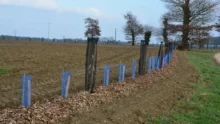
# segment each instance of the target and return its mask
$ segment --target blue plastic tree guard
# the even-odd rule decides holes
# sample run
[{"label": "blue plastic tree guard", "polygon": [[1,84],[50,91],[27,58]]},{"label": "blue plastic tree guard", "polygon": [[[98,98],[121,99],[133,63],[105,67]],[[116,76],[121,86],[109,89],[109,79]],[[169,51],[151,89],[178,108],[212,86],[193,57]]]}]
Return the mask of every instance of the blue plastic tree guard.
[{"label": "blue plastic tree guard", "polygon": [[125,78],[126,69],[126,65],[124,64],[119,64],[118,73],[118,82],[121,83],[119,82],[124,82]]},{"label": "blue plastic tree guard", "polygon": [[63,98],[67,98],[68,96],[68,92],[70,85],[70,80],[72,73],[73,72],[62,72],[62,82],[61,95]]},{"label": "blue plastic tree guard", "polygon": [[161,62],[160,58],[162,57],[158,56],[157,59],[157,69],[160,69],[160,60]]},{"label": "blue plastic tree guard", "polygon": [[158,62],[158,58],[157,55],[154,59],[154,70],[158,69],[157,68]]},{"label": "blue plastic tree guard", "polygon": [[109,66],[105,66],[104,69],[104,80],[103,83],[104,81],[104,86],[108,86],[110,83],[110,66],[108,65]]},{"label": "blue plastic tree guard", "polygon": [[132,78],[134,79],[136,75],[137,62],[138,61],[133,61],[132,66]]},{"label": "blue plastic tree guard", "polygon": [[155,69],[155,57],[152,57],[152,64],[151,62],[152,66],[151,64],[152,68],[152,71],[156,70]]},{"label": "blue plastic tree guard", "polygon": [[31,88],[32,84],[32,76],[30,75],[24,75],[26,74],[22,75],[22,106],[27,107],[31,106],[31,102],[32,90]]},{"label": "blue plastic tree guard", "polygon": [[150,58],[152,57],[148,58],[148,72],[150,73],[152,70],[152,58]]}]

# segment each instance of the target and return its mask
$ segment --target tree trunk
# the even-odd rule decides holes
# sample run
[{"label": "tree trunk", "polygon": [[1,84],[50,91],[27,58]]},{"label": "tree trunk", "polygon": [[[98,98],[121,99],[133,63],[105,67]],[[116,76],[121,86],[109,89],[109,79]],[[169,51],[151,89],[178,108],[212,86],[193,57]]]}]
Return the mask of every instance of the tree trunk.
[{"label": "tree trunk", "polygon": [[133,40],[132,42],[132,46],[135,46],[135,44]]},{"label": "tree trunk", "polygon": [[207,49],[209,49],[209,41],[207,41]]},{"label": "tree trunk", "polygon": [[183,23],[182,38],[182,42],[181,44],[182,50],[188,50],[189,48],[189,41],[188,43],[189,37],[189,31],[190,17],[190,11],[189,4],[189,0],[186,0],[186,2],[185,6],[183,6],[184,15],[183,19]]},{"label": "tree trunk", "polygon": [[132,46],[136,45],[135,44],[135,36],[133,32],[132,33]]},{"label": "tree trunk", "polygon": [[162,23],[164,23],[163,36],[164,41],[165,45],[165,53],[166,55],[169,51],[169,43],[167,30],[168,28],[168,19],[166,18],[164,18],[164,22]]}]

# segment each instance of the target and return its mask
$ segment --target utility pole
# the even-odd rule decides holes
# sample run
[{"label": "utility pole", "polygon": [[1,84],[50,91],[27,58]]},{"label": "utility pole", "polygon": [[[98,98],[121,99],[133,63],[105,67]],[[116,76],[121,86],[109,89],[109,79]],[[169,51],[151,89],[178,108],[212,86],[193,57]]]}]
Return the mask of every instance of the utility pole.
[{"label": "utility pole", "polygon": [[17,39],[16,34],[16,30],[13,31],[15,39],[16,41]]},{"label": "utility pole", "polygon": [[48,23],[48,38],[49,40],[50,30],[50,23]]},{"label": "utility pole", "polygon": [[13,31],[15,38],[16,36],[16,30]]},{"label": "utility pole", "polygon": [[115,27],[115,43],[116,41],[116,37],[117,29]]}]

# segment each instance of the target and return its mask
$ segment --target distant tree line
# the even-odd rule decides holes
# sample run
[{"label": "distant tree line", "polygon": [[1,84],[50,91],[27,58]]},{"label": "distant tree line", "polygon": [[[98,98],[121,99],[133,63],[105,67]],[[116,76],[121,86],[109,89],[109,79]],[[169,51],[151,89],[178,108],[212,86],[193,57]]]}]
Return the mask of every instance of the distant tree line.
[{"label": "distant tree line", "polygon": [[0,40],[15,40],[20,41],[18,40],[23,41],[34,41],[49,42],[86,42],[86,40],[78,38],[74,39],[69,38],[57,39],[56,38],[50,39],[46,38],[32,37],[26,37],[18,36],[4,35],[0,35]]}]

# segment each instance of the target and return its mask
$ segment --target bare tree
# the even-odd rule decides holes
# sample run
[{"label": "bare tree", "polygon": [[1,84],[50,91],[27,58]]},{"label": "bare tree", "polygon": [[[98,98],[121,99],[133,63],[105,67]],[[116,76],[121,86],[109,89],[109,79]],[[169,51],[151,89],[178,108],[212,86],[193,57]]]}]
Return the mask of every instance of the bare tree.
[{"label": "bare tree", "polygon": [[212,12],[214,12],[214,9],[219,5],[220,1],[218,0],[161,0],[165,2],[166,2],[169,10],[168,14],[166,16],[170,18],[168,19],[174,21],[172,22],[177,22],[182,23],[181,26],[182,38],[181,47],[184,49],[188,49],[189,47],[189,38],[190,28],[188,28],[192,25],[201,25],[206,23],[210,21],[212,17]]},{"label": "bare tree", "polygon": [[168,18],[164,17],[163,20],[163,37],[165,44],[168,44],[169,43],[168,36]]},{"label": "bare tree", "polygon": [[[192,48],[192,45],[198,45],[200,48],[203,47],[208,38],[210,34],[209,35],[209,31],[210,31],[217,25],[204,26],[196,25],[192,25],[188,27],[189,31],[188,37],[189,35],[188,41],[189,45],[190,43]],[[173,32],[171,33],[175,33],[181,31],[182,31],[182,26],[180,25],[176,25],[168,24],[168,27],[169,31]]]},{"label": "bare tree", "polygon": [[198,26],[196,27],[194,27],[191,31],[189,35],[190,36],[190,40],[192,41],[194,45],[198,45],[200,50],[202,48],[203,48],[206,42],[207,43],[209,39],[210,34],[209,36],[209,31],[213,28],[210,26],[206,27],[202,27]]},{"label": "bare tree", "polygon": [[164,15],[163,20],[163,27],[162,32],[163,40],[165,44],[165,53],[168,53],[169,51],[170,46],[169,48],[170,43],[168,37],[168,17],[167,19]]},{"label": "bare tree", "polygon": [[99,22],[98,19],[86,18],[85,21],[86,26],[84,26],[88,29],[85,31],[85,36],[87,37],[90,36],[88,37],[100,36],[101,34],[101,30],[99,26]]},{"label": "bare tree", "polygon": [[125,14],[124,17],[125,18],[127,22],[126,23],[126,27],[125,25],[124,30],[126,37],[126,39],[131,40],[132,40],[132,45],[135,45],[136,39],[138,36],[143,34],[144,33],[144,29],[142,25],[141,25],[137,19],[136,15],[135,17],[131,12],[129,12]]},{"label": "bare tree", "polygon": [[220,17],[219,15],[218,19],[219,17],[218,22],[216,25],[216,32],[217,30],[220,34]]}]

